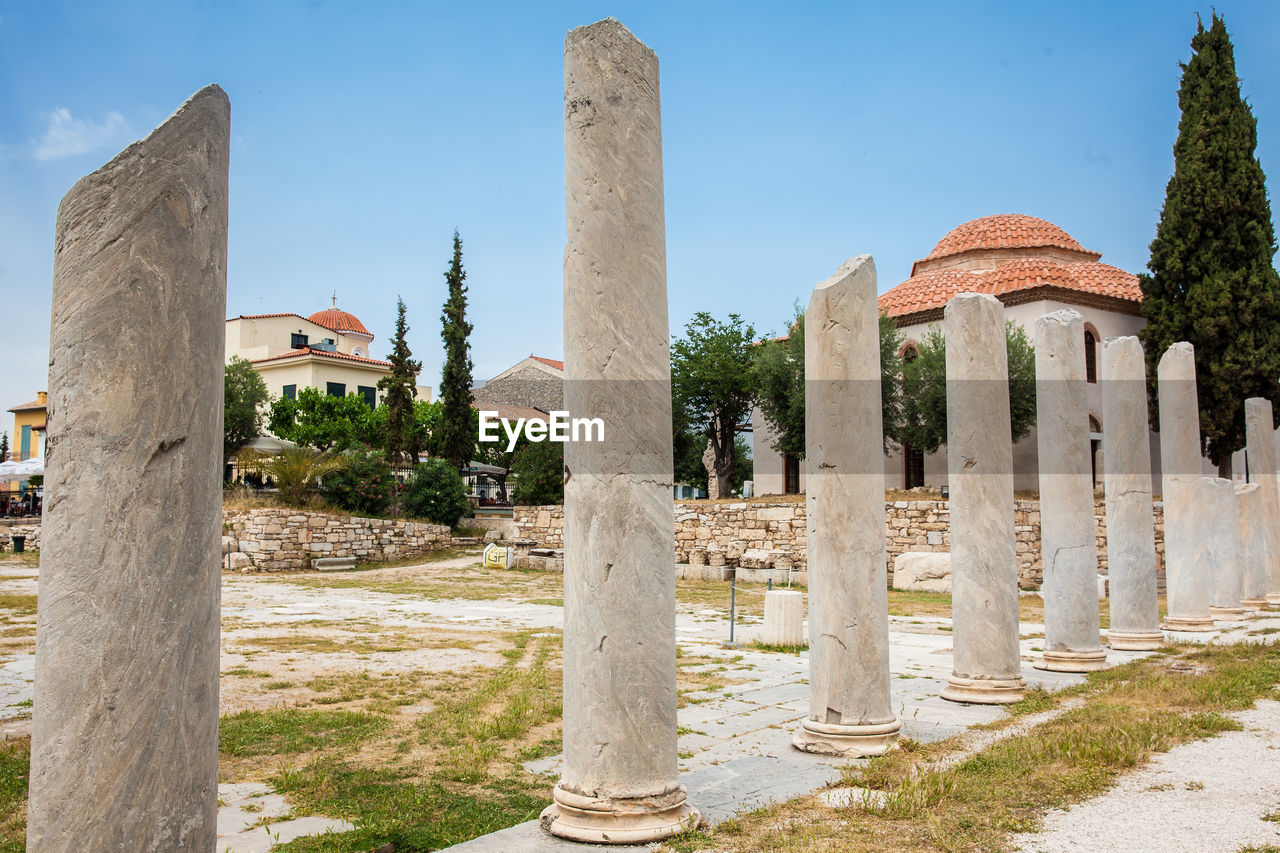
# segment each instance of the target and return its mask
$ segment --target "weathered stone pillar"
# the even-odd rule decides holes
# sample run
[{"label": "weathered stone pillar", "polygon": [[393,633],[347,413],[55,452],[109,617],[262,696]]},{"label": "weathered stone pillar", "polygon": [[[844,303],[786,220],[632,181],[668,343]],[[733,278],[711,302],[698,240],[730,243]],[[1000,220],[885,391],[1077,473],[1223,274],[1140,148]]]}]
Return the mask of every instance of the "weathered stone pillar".
[{"label": "weathered stone pillar", "polygon": [[1096,540],[1090,448],[1083,319],[1077,312],[1067,309],[1041,316],[1035,323],[1038,452],[1045,631],[1044,654],[1035,667],[1051,671],[1084,672],[1106,668],[1106,655],[1100,642]]},{"label": "weathered stone pillar", "polygon": [[800,647],[805,645],[804,612],[804,597],[802,593],[792,590],[771,590],[764,594],[764,621],[761,642],[768,645]]},{"label": "weathered stone pillar", "polygon": [[[1273,428],[1273,409],[1270,400],[1263,398],[1248,398],[1245,403],[1247,454],[1249,481],[1260,484],[1262,502],[1260,522],[1264,529],[1265,569],[1265,596],[1267,604],[1280,607],[1280,478],[1277,474],[1276,440]],[[1257,590],[1249,588],[1249,597],[1253,599]]]},{"label": "weathered stone pillar", "polygon": [[1241,606],[1250,610],[1266,609],[1266,594],[1267,530],[1263,487],[1257,483],[1239,484],[1235,487],[1239,519],[1239,542],[1242,571]]},{"label": "weathered stone pillar", "polygon": [[1025,682],[1021,672],[1018,623],[1018,588],[1013,511],[1013,478],[1005,322],[1002,304],[992,295],[967,293],[954,297],[945,308],[947,383],[947,451],[950,497],[953,613],[954,671],[940,696],[951,701],[990,704],[1012,703],[1022,698]]},{"label": "weathered stone pillar", "polygon": [[1154,531],[1150,445],[1144,353],[1137,337],[1107,338],[1103,346],[1101,368],[1102,382],[1104,477],[1110,610],[1109,646],[1117,650],[1152,650],[1164,643],[1159,624],[1157,565]]},{"label": "weathered stone pillar", "polygon": [[569,32],[565,42],[565,139],[568,242],[565,258],[565,405],[574,416],[602,418],[606,440],[565,444],[564,773],[541,820],[550,833],[582,842],[639,843],[667,837],[699,821],[698,813],[687,805],[677,766],[674,554],[671,409],[658,57],[616,20],[608,19]]},{"label": "weathered stone pillar", "polygon": [[229,101],[221,88],[211,86],[198,92],[157,130],[75,185],[60,203],[56,227],[51,326],[45,530],[41,560],[27,846],[30,851],[130,850],[135,851],[214,850],[216,838],[218,686],[219,665],[222,409],[228,206]]},{"label": "weathered stone pillar", "polygon": [[1230,621],[1243,617],[1244,609],[1241,605],[1243,582],[1243,572],[1239,534],[1239,518],[1234,483],[1227,479],[1206,476],[1203,480],[1203,512],[1208,543],[1207,549],[1212,580],[1210,612],[1214,619]]},{"label": "weathered stone pillar", "polygon": [[876,273],[872,257],[866,254],[846,261],[832,277],[815,287],[806,315],[805,350],[807,537],[810,633],[810,711],[792,741],[797,750],[831,755],[866,756],[883,754],[897,737],[901,724],[892,711],[890,698],[882,422]]},{"label": "weathered stone pillar", "polygon": [[1209,631],[1214,625],[1209,611],[1211,582],[1207,551],[1207,534],[1203,512],[1203,464],[1200,447],[1198,400],[1196,386],[1194,352],[1191,343],[1181,342],[1170,345],[1157,367],[1165,547],[1167,610],[1164,629],[1179,631]]}]

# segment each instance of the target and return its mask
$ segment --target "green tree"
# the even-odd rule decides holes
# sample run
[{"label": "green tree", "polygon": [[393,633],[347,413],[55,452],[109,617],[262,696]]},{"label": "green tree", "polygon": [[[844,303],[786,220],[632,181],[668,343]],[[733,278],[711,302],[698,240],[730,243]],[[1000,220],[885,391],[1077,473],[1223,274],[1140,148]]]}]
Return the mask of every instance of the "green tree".
[{"label": "green tree", "polygon": [[753,462],[751,446],[745,437],[740,434],[734,438],[735,450],[735,462],[732,477],[732,493],[741,494],[745,481],[753,479]]},{"label": "green tree", "polygon": [[1149,275],[1140,275],[1147,326],[1139,333],[1145,348],[1153,422],[1157,421],[1156,368],[1168,345],[1185,340],[1194,345],[1202,440],[1206,451],[1223,476],[1230,476],[1230,454],[1244,446],[1243,399],[1261,395],[1280,405],[1280,278],[1271,262],[1277,249],[1262,166],[1256,157],[1257,122],[1240,93],[1232,46],[1222,18],[1214,12],[1210,29],[1198,21],[1190,62],[1181,65],[1183,73],[1178,96],[1181,116],[1174,152],[1175,163],[1155,237],[1150,246]]},{"label": "green tree", "polygon": [[341,469],[346,462],[341,458],[322,453],[318,454],[307,447],[285,448],[279,455],[264,453],[246,448],[237,453],[237,466],[242,470],[270,479],[278,490],[280,496],[288,506],[299,507],[307,505],[310,497],[318,488],[322,478]]},{"label": "green tree", "polygon": [[471,509],[466,494],[466,486],[459,471],[444,459],[431,458],[416,466],[411,477],[405,485],[402,499],[405,515],[452,527]]},{"label": "green tree", "polygon": [[[754,366],[759,390],[758,405],[764,418],[776,437],[770,446],[781,455],[803,458],[805,451],[805,399],[804,310],[797,304],[788,336],[765,342],[756,349]],[[885,448],[897,442],[902,416],[902,367],[898,354],[903,338],[894,320],[884,313],[879,318],[882,414]]]},{"label": "green tree", "polygon": [[270,409],[269,428],[277,437],[322,451],[344,451],[359,443],[371,443],[377,439],[372,436],[370,425],[376,421],[364,399],[355,393],[340,397],[324,394],[313,388],[299,389],[296,399],[280,398],[273,402]]},{"label": "green tree", "polygon": [[673,407],[673,470],[675,483],[684,483],[706,492],[708,491],[708,472],[701,460],[708,444],[705,432],[690,425],[686,413],[679,407]]},{"label": "green tree", "polygon": [[[923,336],[918,345],[916,357],[902,365],[902,412],[898,427],[899,441],[925,453],[935,452],[946,443],[947,417],[946,344],[945,337],[938,329],[932,329]],[[1015,442],[1026,436],[1035,423],[1036,411],[1035,365],[1034,348],[1024,329],[1012,321],[1006,321],[1006,333],[1011,429],[1011,439]]]},{"label": "green tree", "polygon": [[511,466],[511,472],[515,479],[514,488],[514,503],[522,505],[543,505],[564,503],[564,478],[563,443],[543,441],[529,443],[515,451]]},{"label": "green tree", "polygon": [[321,492],[327,501],[344,510],[363,516],[384,516],[391,505],[395,490],[394,477],[390,466],[382,454],[372,450],[356,449],[344,455],[342,468],[326,475],[321,486]]},{"label": "green tree", "polygon": [[[263,419],[261,408],[270,398],[263,378],[248,360],[233,355],[224,370],[224,461],[229,461],[241,448],[261,435]],[[0,459],[4,458],[3,450],[7,450],[7,435],[0,453]]]},{"label": "green tree", "polygon": [[476,418],[472,408],[472,364],[468,339],[473,327],[466,319],[467,289],[464,283],[466,275],[462,265],[462,242],[456,230],[453,236],[453,255],[449,270],[444,274],[449,289],[442,313],[442,335],[446,356],[443,368],[440,390],[442,413],[439,438],[436,443],[442,456],[459,471],[467,469],[476,439],[468,437],[468,425]]},{"label": "green tree", "polygon": [[728,322],[717,321],[708,312],[697,312],[685,328],[685,336],[674,341],[671,348],[671,376],[673,409],[681,409],[690,424],[702,428],[712,447],[719,494],[726,496],[731,492],[735,457],[734,438],[740,425],[748,420],[756,394],[751,348],[756,334],[753,326],[744,323],[739,315],[730,313]]},{"label": "green tree", "polygon": [[378,380],[377,387],[384,393],[385,425],[383,434],[385,455],[388,463],[416,462],[424,446],[416,441],[414,406],[418,373],[421,369],[421,362],[413,360],[406,338],[408,330],[405,303],[398,296],[395,332],[392,338],[392,352],[387,356],[392,372]]},{"label": "green tree", "polygon": [[7,461],[9,450],[9,441],[7,432],[0,432],[0,462]]}]

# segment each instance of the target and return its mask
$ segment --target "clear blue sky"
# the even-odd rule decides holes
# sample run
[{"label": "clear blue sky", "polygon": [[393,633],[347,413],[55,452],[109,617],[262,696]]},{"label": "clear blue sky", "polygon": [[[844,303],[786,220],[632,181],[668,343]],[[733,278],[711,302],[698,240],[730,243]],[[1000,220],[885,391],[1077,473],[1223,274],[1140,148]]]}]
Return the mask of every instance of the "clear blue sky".
[{"label": "clear blue sky", "polygon": [[[0,315],[4,316],[0,409],[29,400],[45,386],[53,231],[57,203],[72,184],[161,121],[199,87],[216,81],[232,98],[231,212],[228,314],[319,311],[333,293],[377,335],[373,354],[386,355],[397,293],[408,303],[411,347],[425,363],[422,382],[437,387],[442,356],[439,317],[453,228],[464,238],[476,378],[488,378],[527,354],[561,357],[563,241],[562,50],[565,31],[612,14],[658,52],[661,60],[670,312],[674,333],[698,310],[739,313],[763,332],[782,329],[794,304],[852,254],[873,253],[884,290],[898,282],[949,228],[981,215],[1018,211],[1052,220],[1115,266],[1143,270],[1172,164],[1179,75],[1202,4],[1183,0],[1137,3],[637,3],[147,2],[107,3],[0,0]],[[1234,41],[1243,89],[1259,121],[1259,149],[1274,200],[1280,168],[1280,3],[1217,1]]]}]

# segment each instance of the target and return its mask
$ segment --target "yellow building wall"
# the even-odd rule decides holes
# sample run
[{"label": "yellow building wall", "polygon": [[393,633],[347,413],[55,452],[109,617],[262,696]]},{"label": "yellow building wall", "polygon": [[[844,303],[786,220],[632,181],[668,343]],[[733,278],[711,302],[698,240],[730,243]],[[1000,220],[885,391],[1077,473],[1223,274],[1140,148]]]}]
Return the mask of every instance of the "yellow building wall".
[{"label": "yellow building wall", "polygon": [[376,387],[379,379],[389,374],[390,370],[339,362],[317,356],[304,359],[292,359],[280,364],[267,363],[255,365],[262,376],[272,399],[282,397],[284,386],[292,384],[298,388],[311,387],[324,393],[329,382],[345,384],[347,394],[356,392],[359,386]]},{"label": "yellow building wall", "polygon": [[[44,449],[42,445],[44,434],[43,430],[37,431],[34,427],[46,424],[46,409],[34,409],[14,413],[13,427],[9,434],[10,460],[17,461],[42,457]],[[0,494],[18,494],[22,488],[18,480],[5,483],[0,483]],[[22,454],[22,430],[24,426],[30,428],[28,453]]]}]

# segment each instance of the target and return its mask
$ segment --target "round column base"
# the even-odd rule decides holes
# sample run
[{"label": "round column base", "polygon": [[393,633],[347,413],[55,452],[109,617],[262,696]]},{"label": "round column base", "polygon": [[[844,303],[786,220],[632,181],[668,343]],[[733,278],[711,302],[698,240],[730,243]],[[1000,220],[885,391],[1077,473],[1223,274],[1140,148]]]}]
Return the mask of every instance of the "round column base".
[{"label": "round column base", "polygon": [[804,752],[839,757],[872,757],[882,755],[894,747],[901,729],[901,721],[896,719],[884,724],[847,725],[822,723],[815,720],[806,718],[792,740],[792,747]]},{"label": "round column base", "polygon": [[578,842],[605,844],[642,844],[667,838],[698,826],[701,819],[700,812],[687,804],[685,787],[678,786],[662,796],[631,799],[623,798],[598,798],[574,793],[563,789],[563,780],[553,788],[553,803],[542,812],[540,822],[543,828],[552,835]]},{"label": "round column base", "polygon": [[1274,608],[1280,608],[1280,593],[1268,593],[1266,596],[1266,601],[1269,607]]},{"label": "round column base", "polygon": [[941,698],[955,702],[969,704],[1009,704],[1022,700],[1027,681],[1021,677],[1010,679],[970,679],[953,674],[948,680],[948,684],[940,693]]},{"label": "round column base", "polygon": [[1246,611],[1244,607],[1240,606],[1220,606],[1210,605],[1210,614],[1213,619],[1219,621],[1237,621],[1243,617]]},{"label": "round column base", "polygon": [[1212,616],[1181,617],[1167,616],[1162,624],[1162,629],[1166,631],[1185,632],[1205,632],[1214,630]]},{"label": "round column base", "polygon": [[1079,652],[1069,651],[1045,651],[1040,659],[1032,665],[1037,669],[1048,671],[1078,673],[1096,671],[1108,668],[1105,649],[1099,649]]},{"label": "round column base", "polygon": [[1164,634],[1160,631],[1126,631],[1108,630],[1108,644],[1111,649],[1119,651],[1146,651],[1158,649],[1164,644]]},{"label": "round column base", "polygon": [[1269,605],[1265,597],[1258,598],[1242,599],[1241,606],[1248,610],[1259,611],[1266,609]]}]

